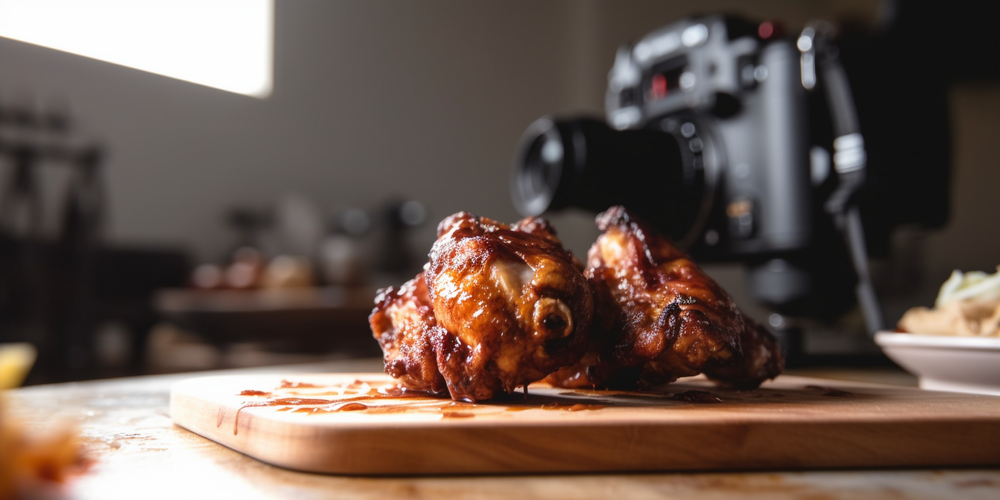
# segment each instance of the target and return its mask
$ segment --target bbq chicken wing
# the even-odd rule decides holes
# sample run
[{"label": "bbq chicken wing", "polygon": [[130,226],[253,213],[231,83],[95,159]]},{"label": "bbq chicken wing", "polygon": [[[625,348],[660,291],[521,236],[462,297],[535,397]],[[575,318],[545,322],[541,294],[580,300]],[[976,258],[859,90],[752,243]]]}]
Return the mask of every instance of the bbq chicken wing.
[{"label": "bbq chicken wing", "polygon": [[375,299],[376,305],[369,319],[373,334],[383,350],[386,373],[399,380],[404,387],[410,390],[432,393],[443,393],[446,389],[445,381],[437,368],[434,348],[435,342],[440,342],[445,333],[437,324],[431,305],[424,274],[421,273],[398,288],[390,287],[379,291]]},{"label": "bbq chicken wing", "polygon": [[373,333],[383,347],[387,372],[411,390],[439,392],[446,388],[453,399],[475,401],[489,399],[499,392],[512,393],[516,388],[541,379],[561,367],[577,362],[586,347],[593,309],[592,294],[578,262],[562,246],[553,229],[543,219],[529,218],[510,226],[462,212],[446,218],[438,227],[438,235],[424,272],[398,290],[383,290],[370,319]]},{"label": "bbq chicken wing", "polygon": [[784,369],[784,360],[778,341],[771,332],[744,315],[744,322],[746,326],[741,332],[740,337],[741,349],[743,354],[740,360],[733,364],[726,366],[706,366],[703,372],[711,379],[723,385],[727,385],[742,389],[750,389],[758,387],[763,381],[776,377]]},{"label": "bbq chicken wing", "polygon": [[632,387],[657,385],[673,381],[678,377],[703,373],[721,382],[742,387],[755,387],[764,380],[776,376],[783,367],[783,358],[772,335],[741,313],[726,292],[682,252],[668,242],[666,238],[618,205],[599,215],[596,222],[603,233],[589,251],[586,275],[594,291],[596,308],[592,345],[581,361],[552,375],[548,380],[555,385],[569,387],[592,386]]}]

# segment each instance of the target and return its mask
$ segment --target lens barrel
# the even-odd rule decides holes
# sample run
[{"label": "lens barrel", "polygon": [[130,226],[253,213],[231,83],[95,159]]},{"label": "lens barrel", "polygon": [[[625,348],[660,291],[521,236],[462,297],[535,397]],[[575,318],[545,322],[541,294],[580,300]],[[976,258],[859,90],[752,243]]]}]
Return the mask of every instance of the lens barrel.
[{"label": "lens barrel", "polygon": [[614,130],[601,120],[589,118],[571,119],[558,119],[543,117],[531,124],[523,135],[514,160],[511,182],[511,193],[515,208],[523,215],[528,216],[571,207],[602,211],[613,205],[624,205],[677,240],[684,236],[691,230],[703,205],[704,189],[703,169],[699,162],[672,134],[657,130]]}]

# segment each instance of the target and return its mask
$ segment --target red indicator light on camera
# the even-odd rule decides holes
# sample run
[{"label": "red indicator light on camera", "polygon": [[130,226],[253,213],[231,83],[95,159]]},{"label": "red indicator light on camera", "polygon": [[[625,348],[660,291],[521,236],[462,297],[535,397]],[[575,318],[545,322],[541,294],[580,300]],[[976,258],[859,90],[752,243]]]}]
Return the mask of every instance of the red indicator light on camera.
[{"label": "red indicator light on camera", "polygon": [[650,92],[652,100],[657,100],[666,96],[668,92],[667,78],[662,74],[657,74],[652,77]]},{"label": "red indicator light on camera", "polygon": [[774,35],[776,30],[774,24],[770,21],[763,21],[758,27],[758,37],[764,40],[770,39]]},{"label": "red indicator light on camera", "polygon": [[758,27],[757,33],[759,38],[766,41],[776,39],[785,36],[786,33],[783,26],[780,22],[768,21],[763,21]]}]

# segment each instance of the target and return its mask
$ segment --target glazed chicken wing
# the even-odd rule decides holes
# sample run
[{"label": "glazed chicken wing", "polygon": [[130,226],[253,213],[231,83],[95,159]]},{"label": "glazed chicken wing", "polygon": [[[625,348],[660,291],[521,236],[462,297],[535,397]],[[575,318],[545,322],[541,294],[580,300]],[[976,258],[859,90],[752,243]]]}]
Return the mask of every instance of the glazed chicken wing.
[{"label": "glazed chicken wing", "polygon": [[562,246],[550,225],[540,218],[529,218],[510,226],[462,212],[442,220],[425,272],[399,290],[383,291],[369,321],[384,350],[387,371],[409,389],[436,392],[446,389],[455,400],[484,400],[541,379],[561,367],[577,362],[586,347],[593,308],[592,294],[578,262]]},{"label": "glazed chicken wing", "polygon": [[673,381],[678,377],[703,373],[721,382],[744,387],[757,385],[764,380],[776,376],[783,367],[783,359],[773,336],[741,313],[726,292],[682,252],[669,243],[663,236],[618,205],[599,215],[596,222],[603,233],[589,251],[586,275],[594,289],[596,309],[593,344],[582,360],[575,365],[561,370],[548,379],[554,384],[567,387],[596,386],[634,387],[656,385]]},{"label": "glazed chicken wing", "polygon": [[439,342],[445,333],[437,324],[431,305],[424,274],[421,273],[398,288],[390,287],[379,291],[375,299],[376,305],[369,319],[373,333],[383,350],[386,373],[399,380],[403,386],[411,390],[432,393],[443,393],[446,389],[445,382],[437,368],[434,349],[435,341]]},{"label": "glazed chicken wing", "polygon": [[778,342],[774,335],[764,327],[744,315],[744,322],[747,326],[741,331],[740,338],[741,348],[743,355],[736,363],[726,366],[707,366],[703,371],[708,377],[719,383],[743,389],[757,388],[763,381],[776,377],[784,369],[784,359]]}]

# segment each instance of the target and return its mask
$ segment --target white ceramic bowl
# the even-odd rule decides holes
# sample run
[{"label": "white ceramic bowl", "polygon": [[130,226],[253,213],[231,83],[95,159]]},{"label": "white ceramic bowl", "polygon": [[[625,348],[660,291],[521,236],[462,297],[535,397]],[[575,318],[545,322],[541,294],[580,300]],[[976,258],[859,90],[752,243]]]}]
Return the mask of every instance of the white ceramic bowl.
[{"label": "white ceramic bowl", "polygon": [[919,377],[919,384],[922,389],[995,395],[1000,397],[1000,337],[935,336],[907,333],[879,332],[875,336],[875,341],[887,356],[904,368]]}]

